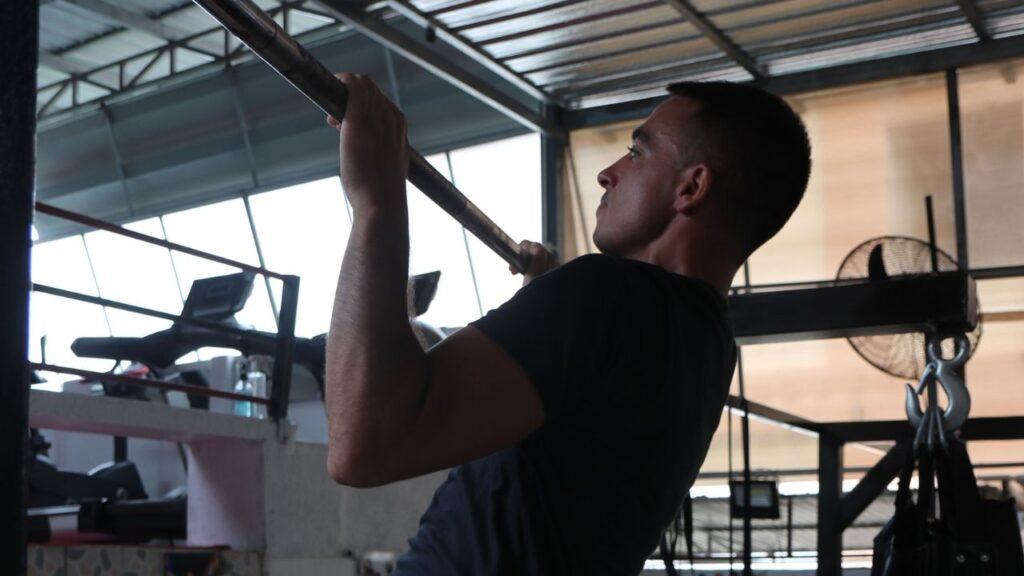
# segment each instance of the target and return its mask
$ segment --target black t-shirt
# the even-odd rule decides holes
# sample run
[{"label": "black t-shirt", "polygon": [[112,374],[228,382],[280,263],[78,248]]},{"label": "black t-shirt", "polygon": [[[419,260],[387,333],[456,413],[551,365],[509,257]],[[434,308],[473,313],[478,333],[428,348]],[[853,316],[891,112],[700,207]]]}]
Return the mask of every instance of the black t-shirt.
[{"label": "black t-shirt", "polygon": [[735,344],[726,318],[726,299],[706,283],[641,262],[593,254],[576,259],[532,281],[505,304],[473,323],[519,363],[535,384],[545,410],[545,424],[513,447],[454,468],[435,494],[407,553],[398,559],[395,576],[469,575],[638,575],[694,480],[720,419],[735,364]]}]

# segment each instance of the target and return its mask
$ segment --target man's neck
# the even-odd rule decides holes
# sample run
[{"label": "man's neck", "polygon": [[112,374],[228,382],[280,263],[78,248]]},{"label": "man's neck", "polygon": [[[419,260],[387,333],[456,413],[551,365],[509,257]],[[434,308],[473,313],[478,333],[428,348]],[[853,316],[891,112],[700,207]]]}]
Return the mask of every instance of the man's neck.
[{"label": "man's neck", "polygon": [[700,279],[708,283],[723,295],[727,294],[738,269],[730,252],[725,246],[711,244],[699,246],[674,239],[669,242],[664,241],[665,236],[635,251],[623,256],[627,258],[648,263],[677,274]]}]

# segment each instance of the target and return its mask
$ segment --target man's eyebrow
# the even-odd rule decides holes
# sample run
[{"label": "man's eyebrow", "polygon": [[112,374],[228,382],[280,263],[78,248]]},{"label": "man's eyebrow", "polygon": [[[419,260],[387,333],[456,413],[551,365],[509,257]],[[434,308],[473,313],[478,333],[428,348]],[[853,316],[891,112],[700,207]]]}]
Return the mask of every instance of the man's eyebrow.
[{"label": "man's eyebrow", "polygon": [[632,131],[632,141],[636,142],[640,142],[645,144],[649,144],[650,140],[649,136],[643,129],[638,127]]}]

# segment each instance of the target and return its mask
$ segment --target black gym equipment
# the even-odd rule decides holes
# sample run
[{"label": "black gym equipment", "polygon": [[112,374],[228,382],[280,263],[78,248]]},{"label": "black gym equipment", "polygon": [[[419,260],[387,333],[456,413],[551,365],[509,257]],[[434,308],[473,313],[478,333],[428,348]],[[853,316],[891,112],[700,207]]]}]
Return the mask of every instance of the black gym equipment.
[{"label": "black gym equipment", "polygon": [[[81,337],[73,341],[71,349],[77,356],[115,360],[127,360],[145,366],[146,375],[160,379],[166,375],[172,380],[181,380],[189,384],[208,387],[199,372],[175,370],[174,365],[180,357],[204,347],[231,348],[246,356],[257,354],[273,356],[277,343],[276,334],[246,329],[233,316],[242,310],[252,291],[255,275],[248,271],[233,274],[196,280],[189,291],[180,317],[203,323],[177,322],[169,328],[143,337]],[[409,281],[411,301],[410,321],[426,347],[434,346],[444,338],[444,332],[415,318],[426,313],[436,293],[440,277],[439,270],[412,276]],[[316,380],[322,397],[323,392],[326,334],[310,338],[295,337],[293,361],[310,372]],[[143,386],[115,379],[101,381],[107,395],[140,399],[153,399]],[[190,407],[208,408],[209,397],[189,393]]]},{"label": "black gym equipment", "polygon": [[[249,271],[222,276],[195,280],[183,306],[182,318],[201,322],[177,322],[169,328],[143,337],[83,337],[75,339],[70,348],[77,356],[132,361],[146,366],[155,374],[160,374],[172,368],[178,358],[204,347],[216,347],[236,350],[246,356],[256,354],[274,355],[277,344],[277,334],[245,329],[233,316],[244,307],[252,289],[255,275]],[[295,338],[294,361],[308,368],[322,385],[323,371],[323,339]],[[114,386],[112,381],[105,386]]]},{"label": "black gym equipment", "polygon": [[[166,497],[151,499],[145,490],[136,465],[128,460],[109,462],[96,467],[84,474],[60,469],[48,458],[48,450],[50,445],[38,430],[31,429],[32,460],[29,469],[29,506],[27,514],[28,540],[34,542],[46,542],[58,537],[75,541],[79,539],[94,540],[97,536],[122,542],[144,542],[157,538],[185,538],[187,501],[184,491]],[[74,515],[76,519],[70,534],[55,534],[51,528],[55,519]]]},{"label": "black gym equipment", "polygon": [[[345,117],[347,102],[347,87],[251,0],[193,0],[324,112],[340,121]],[[408,179],[427,196],[518,271],[525,271],[529,262],[529,253],[525,251],[439,172],[418,152],[410,148]]]}]

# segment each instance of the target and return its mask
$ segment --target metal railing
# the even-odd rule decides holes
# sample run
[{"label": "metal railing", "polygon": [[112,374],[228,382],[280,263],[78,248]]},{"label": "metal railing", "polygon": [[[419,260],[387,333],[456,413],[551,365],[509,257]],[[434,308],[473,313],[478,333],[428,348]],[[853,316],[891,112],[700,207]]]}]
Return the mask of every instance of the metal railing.
[{"label": "metal railing", "polygon": [[216,344],[230,343],[230,338],[245,339],[247,347],[272,354],[274,363],[269,397],[262,397],[155,379],[142,378],[121,374],[106,373],[44,363],[30,362],[31,369],[72,375],[100,382],[115,382],[203,396],[243,401],[267,406],[271,418],[278,421],[287,416],[296,341],[294,333],[299,283],[299,277],[275,272],[180,244],[127,229],[117,225],[37,201],[34,208],[38,212],[157,246],[282,281],[281,301],[276,334],[248,330],[203,319],[174,314],[41,284],[32,284],[32,291],[40,293],[172,321],[177,324],[199,326],[225,338]]}]

